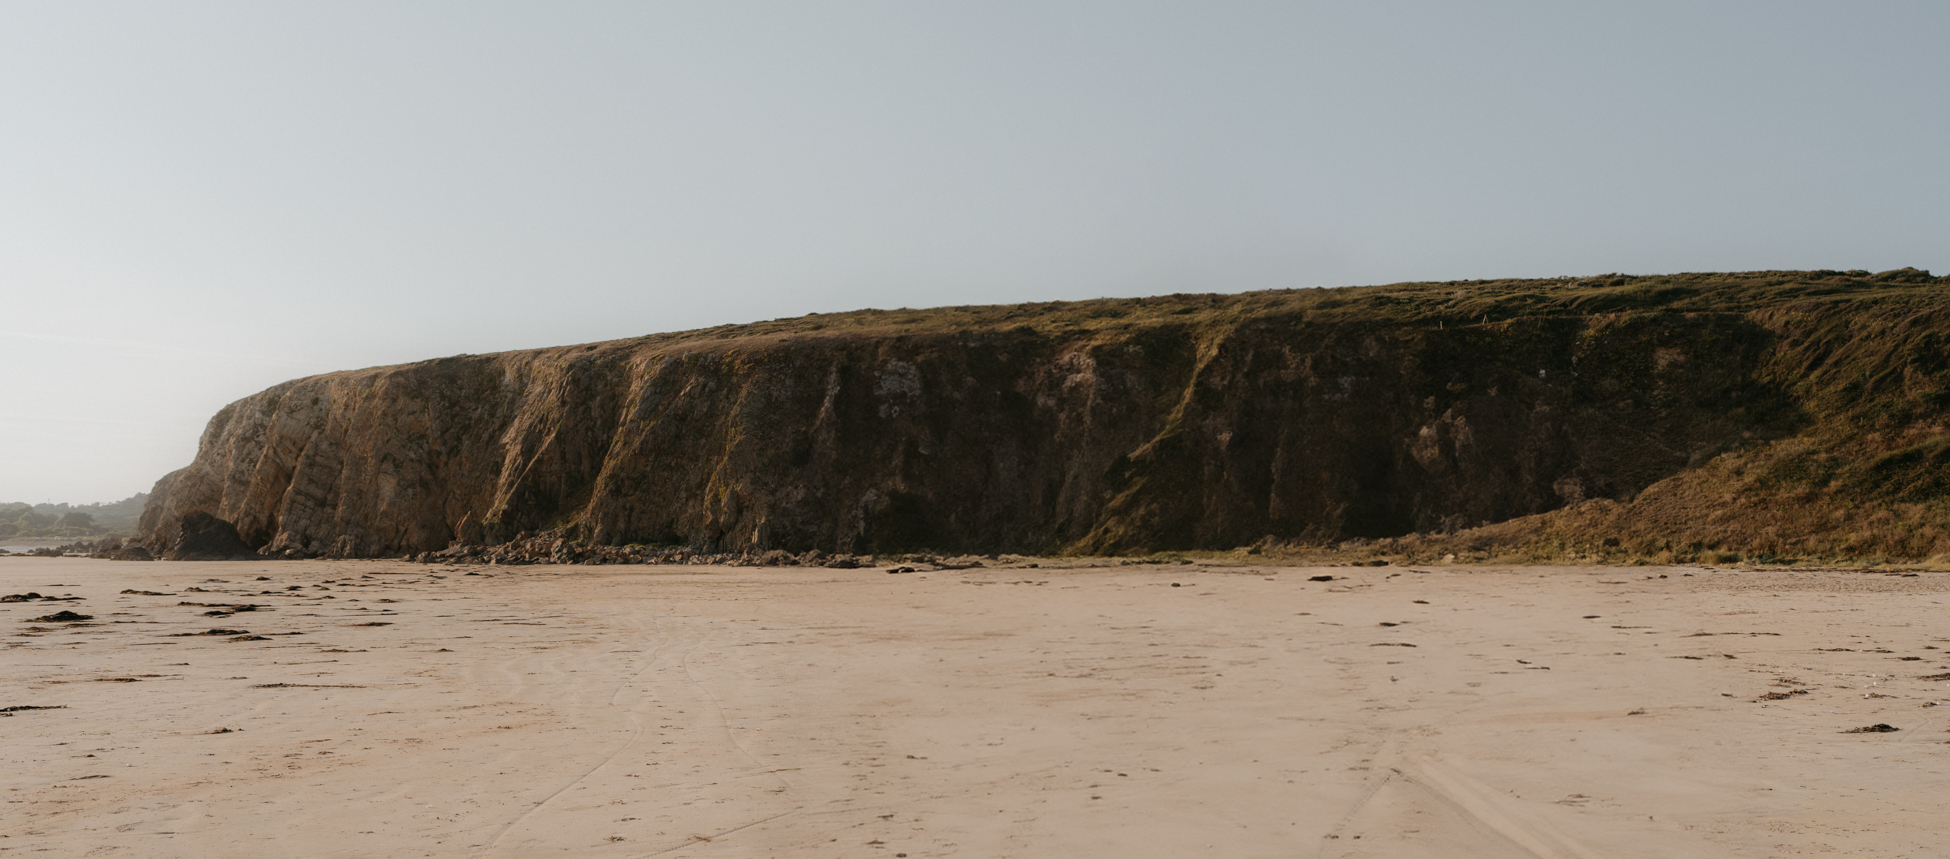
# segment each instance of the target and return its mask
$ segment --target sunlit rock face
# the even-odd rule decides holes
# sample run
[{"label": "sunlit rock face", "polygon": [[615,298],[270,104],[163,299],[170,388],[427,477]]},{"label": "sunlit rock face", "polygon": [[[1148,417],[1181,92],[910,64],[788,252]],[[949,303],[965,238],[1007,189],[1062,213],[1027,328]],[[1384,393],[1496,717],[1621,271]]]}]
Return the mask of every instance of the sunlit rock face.
[{"label": "sunlit rock face", "polygon": [[1881,282],[1846,272],[1435,284],[829,315],[569,347],[451,358],[295,379],[229,405],[209,422],[194,463],[158,481],[142,521],[148,549],[164,556],[185,515],[201,511],[233,524],[244,543],[269,555],[394,556],[556,528],[591,544],[660,543],[737,550],[1103,552],[1239,547],[1267,538],[1320,541],[1453,530],[1606,499],[1628,503],[1644,489],[1728,451],[1781,439],[1810,424],[1804,368],[1811,337],[1845,323],[1796,315],[1822,292],[1897,290],[1942,305],[1939,280]]}]

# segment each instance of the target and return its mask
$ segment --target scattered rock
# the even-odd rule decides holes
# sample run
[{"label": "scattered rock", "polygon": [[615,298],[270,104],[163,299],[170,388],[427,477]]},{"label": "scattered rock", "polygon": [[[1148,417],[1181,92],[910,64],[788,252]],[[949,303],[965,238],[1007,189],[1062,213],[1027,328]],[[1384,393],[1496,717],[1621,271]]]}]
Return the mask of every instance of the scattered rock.
[{"label": "scattered rock", "polygon": [[81,601],[85,598],[74,596],[60,596],[42,595],[36,592],[29,592],[24,594],[16,594],[0,597],[0,603],[13,602],[39,601],[46,602]]},{"label": "scattered rock", "polygon": [[1766,693],[1760,696],[1757,700],[1761,701],[1784,700],[1789,699],[1795,696],[1810,694],[1808,689],[1793,689],[1785,691],[1775,691]]},{"label": "scattered rock", "polygon": [[1326,582],[1336,580],[1336,577],[1332,575],[1317,575],[1311,576],[1306,579],[1311,582]]},{"label": "scattered rock", "polygon": [[251,688],[366,688],[357,684],[313,684],[291,683],[270,683],[266,684],[252,684]]},{"label": "scattered rock", "polygon": [[83,554],[90,558],[123,561],[152,561],[156,559],[150,551],[134,539],[124,540],[120,538],[110,537],[91,542],[84,541],[61,548],[77,554]]},{"label": "scattered rock", "polygon": [[43,601],[41,602],[81,601],[85,598],[73,596],[60,596],[42,595],[36,592],[30,592],[23,594],[17,594],[0,597],[0,602]]},{"label": "scattered rock", "polygon": [[1900,729],[1885,723],[1878,723],[1878,724],[1849,729],[1841,732],[1850,734],[1859,733],[1883,733],[1900,731]]},{"label": "scattered rock", "polygon": [[[797,566],[852,569],[876,565],[871,558],[855,556],[833,556],[814,550],[797,556],[780,550],[714,551],[693,546],[593,545],[569,540],[562,528],[535,534],[523,533],[508,542],[492,545],[458,544],[437,552],[423,552],[400,559],[424,564],[521,566],[530,565],[654,565]],[[963,569],[984,566],[978,561],[957,564],[939,561],[930,556],[912,555],[888,560],[925,561],[943,569]]]},{"label": "scattered rock", "polygon": [[92,615],[87,615],[65,610],[54,614],[31,619],[35,622],[45,622],[52,623],[85,621],[94,619]]}]

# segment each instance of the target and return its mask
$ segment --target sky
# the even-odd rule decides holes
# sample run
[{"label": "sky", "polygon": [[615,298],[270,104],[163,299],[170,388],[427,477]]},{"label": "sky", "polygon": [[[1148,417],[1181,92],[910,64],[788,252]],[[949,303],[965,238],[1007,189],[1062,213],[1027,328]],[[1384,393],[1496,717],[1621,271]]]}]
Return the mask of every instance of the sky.
[{"label": "sky", "polygon": [[204,422],[225,404],[282,381],[322,372],[844,310],[1480,278],[1773,269],[1950,269],[1950,4],[1934,2],[1342,2],[615,2],[121,2],[8,0],[0,15],[0,501],[87,503],[125,498],[192,460]]}]

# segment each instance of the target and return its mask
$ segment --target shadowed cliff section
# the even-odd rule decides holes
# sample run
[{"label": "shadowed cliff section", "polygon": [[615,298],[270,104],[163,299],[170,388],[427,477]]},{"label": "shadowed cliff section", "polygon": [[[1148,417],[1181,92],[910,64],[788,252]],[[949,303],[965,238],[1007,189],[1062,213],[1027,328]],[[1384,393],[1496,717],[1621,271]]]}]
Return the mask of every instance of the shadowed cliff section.
[{"label": "shadowed cliff section", "polygon": [[[373,557],[500,541],[555,527],[591,544],[682,544],[719,550],[1133,552],[1453,533],[1563,510],[1629,509],[1646,490],[1764,450],[1901,436],[1907,452],[1875,468],[1904,475],[1903,504],[1932,504],[1943,495],[1944,421],[1950,287],[1907,268],[1894,272],[1783,272],[1450,283],[831,314],[551,349],[460,357],[296,379],[229,405],[209,422],[193,464],[158,481],[142,520],[151,550],[163,554],[184,515],[207,511],[265,553]],[[1856,479],[1871,503],[1886,484],[1849,463],[1780,479],[1807,490]]]}]

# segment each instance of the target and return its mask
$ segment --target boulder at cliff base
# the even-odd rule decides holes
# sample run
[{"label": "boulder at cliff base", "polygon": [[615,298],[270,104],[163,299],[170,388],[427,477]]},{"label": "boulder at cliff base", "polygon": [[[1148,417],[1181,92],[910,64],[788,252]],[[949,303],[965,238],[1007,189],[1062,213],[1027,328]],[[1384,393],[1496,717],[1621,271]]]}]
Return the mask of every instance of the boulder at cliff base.
[{"label": "boulder at cliff base", "polygon": [[162,555],[165,560],[180,561],[256,560],[264,558],[244,543],[233,524],[201,511],[196,511],[183,516],[172,547]]}]

